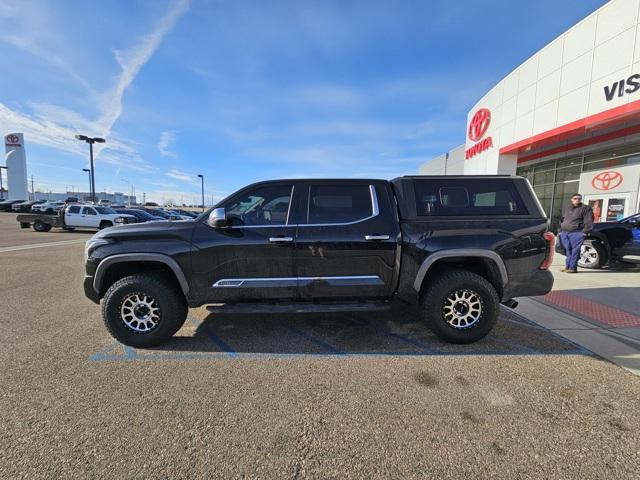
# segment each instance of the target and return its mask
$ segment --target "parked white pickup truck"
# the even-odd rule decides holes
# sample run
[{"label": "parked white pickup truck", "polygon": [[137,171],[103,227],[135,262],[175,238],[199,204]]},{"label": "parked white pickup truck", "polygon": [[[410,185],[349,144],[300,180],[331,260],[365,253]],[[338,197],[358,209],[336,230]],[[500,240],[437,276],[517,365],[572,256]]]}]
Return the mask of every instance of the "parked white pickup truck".
[{"label": "parked white pickup truck", "polygon": [[35,231],[44,232],[51,230],[52,227],[59,227],[67,230],[80,229],[101,229],[120,224],[125,224],[136,223],[136,218],[132,215],[118,213],[112,209],[107,207],[88,205],[70,205],[60,211],[58,215],[31,214],[19,215],[15,218],[20,224],[21,228],[29,228],[31,225]]}]

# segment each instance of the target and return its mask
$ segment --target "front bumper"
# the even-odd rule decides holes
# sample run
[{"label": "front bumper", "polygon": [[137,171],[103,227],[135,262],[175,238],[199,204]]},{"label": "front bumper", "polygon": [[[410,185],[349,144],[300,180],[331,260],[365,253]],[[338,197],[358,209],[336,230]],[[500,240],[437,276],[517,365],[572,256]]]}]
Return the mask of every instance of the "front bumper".
[{"label": "front bumper", "polygon": [[89,275],[85,275],[83,285],[85,296],[93,302],[99,305],[100,301],[99,293],[94,289],[93,283],[94,277]]}]

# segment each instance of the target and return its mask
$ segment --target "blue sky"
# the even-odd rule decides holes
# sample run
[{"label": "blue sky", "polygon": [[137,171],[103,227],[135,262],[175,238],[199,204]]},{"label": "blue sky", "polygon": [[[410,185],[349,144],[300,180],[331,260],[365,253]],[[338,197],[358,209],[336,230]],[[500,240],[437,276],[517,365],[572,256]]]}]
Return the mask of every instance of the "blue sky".
[{"label": "blue sky", "polygon": [[484,93],[520,63],[605,2],[601,0],[475,1],[383,1],[105,0],[100,2],[25,0],[1,0],[0,5],[0,45],[3,61],[0,70],[0,133],[25,132],[29,175],[34,175],[37,190],[64,191],[64,187],[87,190],[87,145],[73,140],[76,132],[108,138],[96,161],[96,188],[126,192],[134,182],[139,199],[145,191],[148,200],[199,201],[199,173],[204,174],[208,204],[252,181],[285,177],[390,177],[417,172],[419,164],[464,141],[466,112]]}]

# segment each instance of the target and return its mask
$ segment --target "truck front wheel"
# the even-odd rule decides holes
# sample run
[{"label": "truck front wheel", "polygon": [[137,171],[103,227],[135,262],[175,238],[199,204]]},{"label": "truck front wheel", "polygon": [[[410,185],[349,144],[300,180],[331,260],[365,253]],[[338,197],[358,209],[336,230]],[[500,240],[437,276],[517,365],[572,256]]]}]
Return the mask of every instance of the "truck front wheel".
[{"label": "truck front wheel", "polygon": [[105,220],[100,223],[99,228],[101,230],[106,228],[114,226],[113,225],[113,223]]},{"label": "truck front wheel", "polygon": [[452,270],[439,275],[432,280],[427,279],[430,283],[424,293],[421,304],[421,310],[428,325],[437,337],[451,343],[463,344],[475,342],[486,336],[494,327],[499,311],[499,300],[497,292],[491,283],[481,276],[468,271],[458,270]]},{"label": "truck front wheel", "polygon": [[112,285],[106,293],[102,303],[102,310],[103,320],[108,331],[115,339],[128,346],[144,348],[159,345],[171,338],[183,326],[188,310],[185,299],[169,280],[146,274],[136,274],[119,280]]}]

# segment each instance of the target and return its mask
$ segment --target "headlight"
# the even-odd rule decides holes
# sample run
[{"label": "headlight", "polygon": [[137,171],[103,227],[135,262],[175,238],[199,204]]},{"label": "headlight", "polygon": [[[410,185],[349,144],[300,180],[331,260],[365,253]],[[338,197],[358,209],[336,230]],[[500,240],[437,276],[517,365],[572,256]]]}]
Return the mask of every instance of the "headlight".
[{"label": "headlight", "polygon": [[97,247],[111,243],[111,241],[106,239],[98,238],[97,239],[91,238],[85,244],[85,261],[88,259],[92,251]]},{"label": "headlight", "polygon": [[125,219],[122,217],[116,217],[114,220],[115,223],[119,223],[120,224],[125,222]]}]

